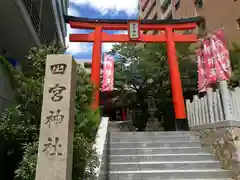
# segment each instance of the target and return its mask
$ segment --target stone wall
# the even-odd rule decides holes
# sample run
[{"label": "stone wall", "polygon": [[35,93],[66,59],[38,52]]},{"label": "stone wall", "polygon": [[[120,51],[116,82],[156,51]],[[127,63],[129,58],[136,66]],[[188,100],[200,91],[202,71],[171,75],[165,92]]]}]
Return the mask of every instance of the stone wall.
[{"label": "stone wall", "polygon": [[240,126],[227,126],[225,127],[221,127],[200,129],[196,130],[197,135],[199,135],[202,142],[204,146],[207,146],[211,148],[213,153],[215,154],[217,159],[221,162],[221,165],[223,169],[233,170],[234,174],[233,178],[237,180],[240,180]]}]

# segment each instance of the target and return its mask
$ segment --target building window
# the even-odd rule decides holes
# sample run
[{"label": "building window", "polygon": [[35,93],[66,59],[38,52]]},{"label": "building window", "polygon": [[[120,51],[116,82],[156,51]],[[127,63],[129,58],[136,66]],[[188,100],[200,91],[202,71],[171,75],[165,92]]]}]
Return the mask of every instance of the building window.
[{"label": "building window", "polygon": [[178,10],[180,6],[180,0],[178,0],[176,4],[175,5],[175,9]]},{"label": "building window", "polygon": [[168,20],[173,20],[172,14],[171,14],[165,18]]},{"label": "building window", "polygon": [[240,18],[238,18],[237,21],[238,30],[240,31]]},{"label": "building window", "polygon": [[203,0],[195,0],[195,6],[198,8],[202,8],[203,6]]},{"label": "building window", "polygon": [[144,11],[147,6],[149,1],[147,0],[142,0],[141,3],[142,8],[142,12],[144,12]]},{"label": "building window", "polygon": [[164,1],[164,3],[161,8],[162,9],[162,13],[164,13],[169,7],[170,5],[171,7],[171,2],[172,4],[171,0],[166,0],[168,1]]},{"label": "building window", "polygon": [[157,12],[153,18],[153,20],[158,20],[158,14]]},{"label": "building window", "polygon": [[156,0],[154,0],[152,4],[145,17],[145,19],[148,19],[148,17],[152,12],[156,5]]}]

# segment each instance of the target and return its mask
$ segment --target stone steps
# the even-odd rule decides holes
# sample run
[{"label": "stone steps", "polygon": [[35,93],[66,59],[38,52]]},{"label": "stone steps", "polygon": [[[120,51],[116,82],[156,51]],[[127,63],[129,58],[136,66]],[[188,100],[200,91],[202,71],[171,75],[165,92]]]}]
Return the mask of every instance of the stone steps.
[{"label": "stone steps", "polygon": [[111,163],[110,166],[110,171],[135,171],[140,170],[144,171],[149,170],[170,170],[168,169],[175,170],[179,170],[198,169],[216,169],[221,168],[219,162],[217,161],[182,161],[180,162],[176,161],[168,162],[170,161],[164,162],[165,161],[157,162],[153,162],[149,161],[151,162],[131,162],[115,163]]},{"label": "stone steps", "polygon": [[211,154],[207,153],[199,153],[197,154],[150,154],[126,155],[110,155],[109,159],[110,163],[115,162],[154,162],[165,161],[163,162],[169,161],[167,162],[174,161],[191,161],[210,160],[215,160],[215,156]]},{"label": "stone steps", "polygon": [[136,134],[135,136],[127,137],[113,137],[109,140],[112,142],[135,142],[135,141],[139,142],[143,141],[147,142],[152,141],[199,141],[199,137],[195,136],[186,135],[184,136],[166,136],[168,135],[162,136],[146,136],[138,137]]},{"label": "stone steps", "polygon": [[109,162],[109,166],[108,180],[115,180],[165,180],[169,179],[188,180],[193,179],[198,180],[202,179],[211,180],[217,179],[218,180],[230,180],[231,175],[230,171],[221,169],[220,163],[216,159],[209,148],[202,147],[199,138],[192,132],[182,131],[184,132],[112,132],[110,133],[108,161]]},{"label": "stone steps", "polygon": [[219,169],[207,169],[209,170],[204,169],[200,169],[182,170],[177,170],[173,169],[175,170],[155,170],[141,171],[143,170],[137,171],[110,171],[109,174],[109,179],[112,180],[148,180],[177,179],[199,179],[216,178],[214,179],[221,178],[227,178],[231,177],[229,171],[227,171]]},{"label": "stone steps", "polygon": [[145,154],[175,154],[179,153],[180,154],[185,153],[189,154],[204,153],[209,153],[212,151],[208,148],[204,147],[186,147],[178,148],[180,147],[177,147],[173,148],[120,148],[110,149],[110,154],[113,155],[126,155]]},{"label": "stone steps", "polygon": [[155,142],[148,141],[150,142],[110,142],[110,148],[124,148],[122,147],[129,148],[144,148],[149,147],[147,148],[158,147],[201,147],[201,145],[199,141],[165,141],[153,141]]},{"label": "stone steps", "polygon": [[172,137],[171,136],[175,137],[178,136],[176,137],[183,136],[190,136],[195,135],[195,133],[190,131],[165,131],[161,132],[111,132],[111,137],[116,138],[114,137],[128,138],[136,136],[137,137],[157,137],[155,136],[162,137],[167,136],[170,137],[168,136]]}]

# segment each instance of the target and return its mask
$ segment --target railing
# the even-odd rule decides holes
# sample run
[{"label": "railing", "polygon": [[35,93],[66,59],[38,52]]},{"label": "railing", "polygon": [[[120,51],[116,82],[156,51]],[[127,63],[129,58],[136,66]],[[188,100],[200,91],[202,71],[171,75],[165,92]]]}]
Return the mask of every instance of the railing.
[{"label": "railing", "polygon": [[214,88],[207,88],[207,92],[203,94],[199,95],[194,95],[192,101],[188,99],[186,101],[186,106],[188,119],[190,128],[193,127],[198,127],[198,126],[214,124],[219,123],[217,124],[233,123],[240,120],[240,87],[230,88],[228,88],[227,83],[228,82],[223,81],[218,84],[218,87]]},{"label": "railing", "polygon": [[98,156],[99,166],[96,167],[95,171],[96,175],[96,179],[106,179],[106,178],[108,175],[108,162],[109,140],[108,130],[109,118],[107,117],[102,117],[101,120],[97,133],[94,146],[93,148],[96,150],[97,158]]},{"label": "railing", "polygon": [[39,17],[38,12],[34,3],[33,0],[23,0],[24,3],[30,17],[35,30],[36,31],[41,42],[41,43],[45,44],[46,42],[46,38],[44,34],[43,29],[40,18]]}]

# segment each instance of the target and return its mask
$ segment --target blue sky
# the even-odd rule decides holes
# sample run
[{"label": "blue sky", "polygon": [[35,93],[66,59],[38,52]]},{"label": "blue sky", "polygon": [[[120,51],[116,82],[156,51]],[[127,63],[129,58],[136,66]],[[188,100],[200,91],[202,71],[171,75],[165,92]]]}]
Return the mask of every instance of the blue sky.
[{"label": "blue sky", "polygon": [[[70,0],[70,4],[68,12],[69,15],[81,17],[96,18],[100,18],[123,19],[136,19],[137,11],[137,0]],[[92,55],[92,43],[73,43],[68,41],[69,37],[67,35],[66,39],[67,39],[68,48],[67,53],[71,54],[78,60],[91,61]],[[103,52],[107,52],[107,51],[111,50],[113,43],[103,43],[102,48]],[[71,29],[67,24],[68,33],[88,33],[88,31],[84,30]],[[115,31],[109,32],[111,33],[124,33],[126,32]]]}]

